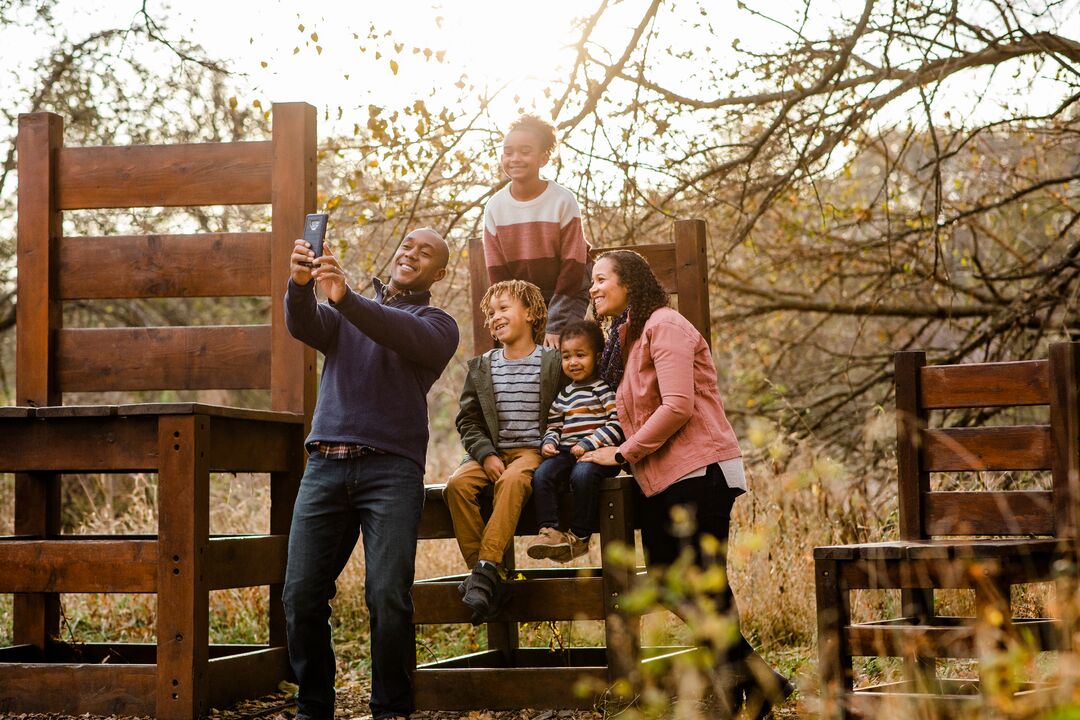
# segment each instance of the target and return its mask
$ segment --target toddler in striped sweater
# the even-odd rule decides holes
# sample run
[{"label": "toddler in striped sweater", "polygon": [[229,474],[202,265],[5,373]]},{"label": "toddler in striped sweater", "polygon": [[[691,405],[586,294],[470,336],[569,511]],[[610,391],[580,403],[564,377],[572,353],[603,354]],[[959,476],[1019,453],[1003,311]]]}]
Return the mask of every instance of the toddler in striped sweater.
[{"label": "toddler in striped sweater", "polygon": [[[599,483],[604,478],[614,476],[621,469],[617,466],[607,466],[579,460],[584,453],[608,445],[619,446],[625,438],[617,417],[614,391],[597,374],[598,359],[604,344],[602,332],[596,322],[576,321],[563,328],[558,338],[563,371],[572,381],[559,394],[550,407],[546,432],[541,443],[541,455],[545,458],[533,475],[532,486],[536,515],[540,529],[538,538],[528,548],[528,555],[533,558],[567,562],[588,552],[589,540],[597,519]],[[568,483],[573,495],[572,519],[566,532],[559,530],[559,493]]]}]

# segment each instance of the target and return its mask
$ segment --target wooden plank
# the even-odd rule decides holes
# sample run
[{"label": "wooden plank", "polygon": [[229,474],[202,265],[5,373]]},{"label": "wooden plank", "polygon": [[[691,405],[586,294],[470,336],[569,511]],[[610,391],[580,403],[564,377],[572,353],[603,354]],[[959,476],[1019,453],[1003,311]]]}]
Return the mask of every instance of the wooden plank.
[{"label": "wooden plank", "polygon": [[420,522],[418,538],[423,539],[451,539],[455,537],[452,521],[448,508],[443,497],[445,483],[425,486],[425,500]]},{"label": "wooden plank", "polygon": [[473,355],[480,355],[494,347],[494,343],[491,335],[485,324],[485,318],[480,308],[482,299],[490,285],[485,259],[483,241],[482,237],[474,236],[468,240],[468,264],[470,279],[470,292],[472,312]]},{"label": "wooden plank", "polygon": [[270,327],[265,325],[133,328],[91,328],[65,329],[58,332],[57,380],[63,392],[183,389],[227,389],[268,388],[270,379]]},{"label": "wooden plank", "polygon": [[936,536],[985,535],[1051,535],[1054,531],[1054,500],[1052,492],[1013,491],[1009,492],[931,492],[926,497],[927,509],[926,526],[929,533]]},{"label": "wooden plank", "polygon": [[254,698],[277,692],[279,683],[290,677],[290,666],[287,650],[283,647],[261,649],[246,653],[211,659],[208,664],[208,680],[209,706],[216,708],[226,708],[243,699]]},{"label": "wooden plank", "polygon": [[1044,360],[1010,362],[976,363],[922,367],[920,375],[920,405],[926,409],[1014,406],[1047,404],[1050,399],[1050,383],[1048,362]]},{"label": "wooden plank", "polygon": [[206,584],[209,590],[269,585],[283,583],[287,553],[288,537],[284,535],[217,537],[210,540],[207,549],[204,572]]},{"label": "wooden plank", "polygon": [[290,423],[268,422],[217,417],[210,417],[211,428],[209,454],[209,463],[212,470],[219,471],[269,472],[289,470],[296,452],[302,452],[302,445],[296,446],[297,427]]},{"label": "wooden plank", "polygon": [[57,293],[62,300],[114,298],[265,296],[273,294],[270,279],[270,234],[254,232],[181,235],[116,236],[112,237],[64,237],[59,239]]},{"label": "wooden plank", "polygon": [[[317,159],[316,154],[316,114],[313,106],[303,103],[275,103],[272,109],[273,119],[272,160],[273,164],[272,211],[272,236],[270,256],[272,295],[280,299],[290,275],[290,258],[295,240],[302,237],[304,216],[316,210]],[[316,353],[313,349],[292,338],[285,326],[283,302],[279,299],[271,304],[271,331],[269,367],[270,371],[271,407],[275,410],[303,413],[309,425],[314,411],[317,390]],[[335,232],[331,224],[330,237]]]},{"label": "wooden plank", "polygon": [[0,592],[28,593],[51,592],[77,593],[98,592],[121,592],[140,593],[155,592],[157,548],[156,541],[120,540],[49,539],[45,540],[0,540],[0,567],[5,568],[0,578]]},{"label": "wooden plank", "polygon": [[977,658],[974,638],[975,630],[973,625],[929,625],[913,624],[907,625],[859,624],[844,628],[852,656],[910,657],[916,655],[929,655],[933,657],[958,658]]},{"label": "wooden plank", "polygon": [[123,715],[152,716],[155,710],[154,696],[155,666],[149,665],[69,664],[28,663],[24,664],[0,664],[0,712],[23,713],[31,712],[110,716]]},{"label": "wooden plank", "polygon": [[208,709],[208,644],[209,640],[208,595],[204,561],[207,556],[209,516],[209,469],[205,450],[208,445],[209,420],[198,415],[161,418],[159,429],[159,454],[161,458],[158,487],[159,519],[159,575],[157,601],[157,658],[156,717],[168,720],[186,720],[204,715]]},{"label": "wooden plank", "polygon": [[[0,444],[0,466],[12,471],[77,472],[106,472],[151,471],[157,468],[156,421],[153,417],[137,418],[110,418],[74,417],[48,419],[0,420],[0,432],[7,442]],[[44,531],[16,523],[16,534],[38,535]],[[44,488],[48,481],[28,482],[29,486]],[[55,489],[57,508],[59,504],[59,484]],[[17,501],[16,517],[22,512]],[[58,514],[54,525],[59,533]]]},{"label": "wooden plank", "polygon": [[580,696],[572,691],[578,683],[589,683],[589,687],[606,687],[606,673],[603,667],[563,667],[559,668],[459,669],[418,669],[414,676],[415,705],[418,710],[467,710],[471,709],[516,710],[523,708],[542,709],[592,709],[599,698],[591,694]]},{"label": "wooden plank", "polygon": [[677,220],[672,224],[675,244],[676,286],[678,311],[695,326],[705,339],[711,346],[711,312],[709,302],[706,222],[699,219]]},{"label": "wooden plank", "polygon": [[1080,496],[1080,361],[1077,357],[1080,347],[1077,343],[1054,343],[1050,348],[1049,370],[1050,378],[1050,421],[1053,449],[1052,484],[1054,495],[1055,535],[1064,538],[1076,538],[1078,521],[1076,503]]},{"label": "wooden plank", "polygon": [[[206,415],[212,418],[224,418],[268,423],[289,424],[295,429],[302,427],[304,420],[302,414],[287,412],[227,406],[190,402],[177,402],[173,403],[141,403],[116,406],[115,414],[119,416],[172,415],[186,415],[195,414]],[[40,417],[46,409],[38,409],[36,414]]]},{"label": "wooden plank", "polygon": [[957,428],[924,430],[922,434],[922,462],[924,470],[932,472],[1002,470],[1032,470],[1049,469],[1053,462],[1053,445],[1050,427],[1046,425]]},{"label": "wooden plank", "polygon": [[905,540],[918,540],[927,537],[923,524],[923,497],[930,489],[929,473],[923,465],[920,453],[920,433],[926,424],[926,413],[919,404],[921,369],[925,364],[925,352],[898,352],[894,357],[896,412],[898,487],[901,538]]},{"label": "wooden plank", "polygon": [[677,275],[676,245],[673,241],[668,243],[654,243],[638,245],[630,245],[602,248],[594,248],[590,254],[593,261],[605,253],[620,250],[627,250],[635,252],[643,256],[648,263],[652,271],[665,291],[669,293],[678,293]]},{"label": "wooden plank", "polygon": [[[306,456],[302,446],[304,435],[304,425],[294,427],[294,438],[286,444],[290,451],[290,462],[288,471],[271,473],[270,478],[271,487],[270,506],[270,529],[271,534],[288,536],[291,530],[291,522],[295,502],[305,468]],[[269,594],[269,644],[273,646],[286,646],[286,629],[284,607],[282,600],[283,582],[270,585]]]},{"label": "wooden plank", "polygon": [[[516,581],[508,585],[510,598],[505,608],[497,616],[498,621],[511,621],[526,622],[569,619],[596,620],[606,617],[603,582],[601,577],[581,578],[547,578]],[[454,579],[447,581],[423,581],[415,583],[412,588],[415,624],[465,623],[470,622],[470,609],[462,604],[456,589],[459,581]]]},{"label": "wooden plank", "polygon": [[57,203],[60,210],[110,208],[261,204],[271,202],[271,143],[256,142],[63,148],[58,155]]},{"label": "wooden plank", "polygon": [[0,647],[0,663],[23,663],[40,661],[42,657],[41,651],[33,645],[29,644],[21,644],[3,647]]}]

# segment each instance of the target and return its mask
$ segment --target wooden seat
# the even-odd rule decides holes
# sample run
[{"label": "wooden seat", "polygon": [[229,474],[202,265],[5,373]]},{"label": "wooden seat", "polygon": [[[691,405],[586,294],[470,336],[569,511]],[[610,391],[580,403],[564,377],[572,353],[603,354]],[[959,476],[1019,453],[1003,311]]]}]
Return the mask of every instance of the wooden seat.
[{"label": "wooden seat", "polygon": [[[603,559],[601,567],[528,569],[521,572],[525,579],[511,583],[511,599],[495,620],[487,626],[488,648],[479,652],[420,665],[413,679],[417,709],[442,710],[543,708],[552,709],[591,708],[618,680],[633,679],[643,656],[657,655],[660,649],[641,649],[639,618],[623,613],[622,599],[638,570],[609,561],[607,551],[616,542],[633,549],[635,543],[633,514],[634,478],[625,475],[602,482],[600,493],[599,540]],[[628,247],[644,255],[667,290],[677,294],[677,308],[709,339],[711,334],[707,286],[706,229],[703,220],[675,221],[672,242]],[[604,647],[571,647],[558,650],[519,647],[519,622],[602,619],[606,625]],[[413,587],[415,624],[468,623],[469,613],[455,590],[465,575],[418,580]],[[491,339],[477,308],[488,284],[481,240],[475,240],[469,247],[475,354],[491,349]],[[454,538],[450,514],[443,498],[443,485],[430,485],[427,491],[420,532],[420,539]],[[526,506],[516,531],[518,535],[535,535],[538,530],[530,501]],[[508,568],[515,568],[512,546],[504,560]],[[588,693],[574,691],[583,680],[589,685]]]},{"label": "wooden seat", "polygon": [[[13,646],[0,649],[0,711],[149,715],[164,718],[196,718],[239,699],[273,691],[289,674],[281,595],[292,506],[304,465],[303,438],[315,401],[315,353],[292,339],[285,329],[282,302],[292,246],[315,202],[315,110],[306,104],[275,104],[272,141],[217,144],[64,148],[62,118],[45,113],[20,116],[18,143],[19,171],[17,366],[17,407],[0,409],[0,471],[16,473],[15,536],[0,538],[0,593],[14,593]],[[157,534],[96,537],[61,534],[60,476],[75,473],[157,473]],[[117,298],[269,296],[271,323],[262,325],[100,328],[64,327],[61,309],[65,301]],[[268,204],[273,212],[270,232],[108,237],[63,237],[60,213],[76,209]],[[156,593],[156,643],[68,643],[61,640],[59,593]],[[269,527],[261,534],[221,536],[209,532],[211,472],[269,473],[271,501]],[[213,589],[270,586],[267,645],[214,645],[209,642],[209,594]],[[200,389],[269,389],[269,409],[232,408],[200,403],[64,405],[65,394],[165,390],[192,394]]]},{"label": "wooden seat", "polygon": [[[820,663],[825,717],[878,717],[886,706],[899,713],[906,702],[910,712],[947,716],[984,707],[992,693],[1006,693],[1016,709],[1046,700],[1047,686],[1018,680],[1007,663],[995,663],[995,654],[1013,646],[1035,651],[1064,649],[1068,642],[1061,618],[1015,618],[1011,604],[1012,585],[1058,580],[1061,560],[1075,553],[1077,480],[1080,466],[1077,413],[1078,344],[1053,344],[1048,360],[928,367],[921,351],[896,354],[897,450],[901,540],[815,548]],[[1050,471],[1051,486],[1049,490],[932,491],[931,473],[979,473],[991,471]],[[958,409],[987,409],[975,418],[999,415],[1004,408],[1041,406],[1048,412],[1048,421],[1039,424],[944,427],[929,422],[940,412]],[[850,592],[861,589],[900,589],[901,617],[873,622],[852,623]],[[905,658],[905,680],[855,690],[852,656],[887,656]],[[935,610],[934,589],[973,589],[976,614],[972,617],[942,617]],[[935,658],[979,658],[979,681],[937,677]]]}]

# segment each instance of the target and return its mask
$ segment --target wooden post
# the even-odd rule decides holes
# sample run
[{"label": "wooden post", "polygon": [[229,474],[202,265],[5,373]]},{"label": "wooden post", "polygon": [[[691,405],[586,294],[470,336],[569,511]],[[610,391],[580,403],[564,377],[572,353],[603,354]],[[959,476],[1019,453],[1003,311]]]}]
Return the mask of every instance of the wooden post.
[{"label": "wooden post", "polygon": [[468,262],[470,278],[470,294],[472,305],[473,355],[480,355],[494,347],[494,342],[489,331],[486,326],[484,317],[480,309],[482,298],[490,286],[484,254],[483,238],[471,237],[468,243]]},{"label": "wooden post", "polygon": [[707,342],[711,345],[711,312],[709,302],[708,281],[707,238],[705,221],[698,219],[676,220],[673,225],[676,261],[676,277],[679,312],[695,325]]},{"label": "wooden post", "polygon": [[[930,490],[929,473],[922,469],[920,451],[922,432],[927,422],[927,414],[920,404],[920,370],[926,363],[925,352],[899,352],[894,355],[897,444],[898,486],[901,539],[916,541],[926,539],[924,516],[926,495]],[[910,588],[901,590],[902,613],[920,624],[928,624],[935,615],[933,588]],[[909,678],[926,687],[932,685],[936,678],[936,661],[931,655],[905,659],[905,670]]]},{"label": "wooden post", "polygon": [[819,559],[815,561],[819,659],[819,670],[822,682],[822,702],[821,717],[830,720],[842,720],[849,717],[847,703],[853,690],[853,672],[850,651],[847,640],[846,628],[850,623],[849,591],[844,585],[840,576],[840,563],[832,559]]},{"label": "wooden post", "polygon": [[[271,301],[273,334],[271,356],[271,383],[272,409],[303,413],[309,428],[316,397],[316,355],[314,350],[290,337],[284,322],[284,295],[289,274],[290,258],[295,240],[302,236],[304,216],[315,211],[317,171],[315,107],[304,103],[279,103],[273,105],[272,176]],[[297,376],[304,376],[303,384],[296,383]],[[328,232],[332,238],[334,230],[332,224]]]},{"label": "wooden post", "polygon": [[204,415],[162,416],[158,422],[159,482],[158,496],[159,512],[157,612],[157,672],[156,717],[160,719],[190,719],[203,716],[209,708],[205,706],[208,695],[209,593],[204,571],[209,539],[209,421]]},{"label": "wooden post", "polygon": [[610,543],[621,543],[630,558],[634,557],[635,543],[632,510],[635,479],[622,475],[602,484],[599,499],[599,527],[606,612],[605,629],[609,684],[625,679],[635,685],[639,674],[640,652],[640,618],[627,612],[624,607],[625,594],[631,589],[636,569],[633,565],[615,564],[606,556]]},{"label": "wooden post", "polygon": [[[56,191],[57,155],[63,144],[63,119],[52,113],[20,114],[17,143],[19,180],[17,253],[19,270],[16,318],[16,401],[18,405],[44,406],[61,404],[61,394],[55,380],[55,332],[62,324],[61,304],[56,288],[56,254],[50,241],[61,234],[61,213],[57,210]],[[60,534],[60,484],[58,475],[46,473],[17,473],[15,477],[15,534],[45,538]],[[30,644],[44,651],[50,638],[59,635],[59,597],[56,593],[15,594],[13,612],[13,639],[15,644]]]}]

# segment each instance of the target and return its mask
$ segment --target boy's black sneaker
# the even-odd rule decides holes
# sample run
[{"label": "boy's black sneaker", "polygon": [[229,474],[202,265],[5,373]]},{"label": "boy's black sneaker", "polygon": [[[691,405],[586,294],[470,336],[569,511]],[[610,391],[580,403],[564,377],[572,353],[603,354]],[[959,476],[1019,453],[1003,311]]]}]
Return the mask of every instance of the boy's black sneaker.
[{"label": "boy's black sneaker", "polygon": [[492,614],[493,600],[500,585],[497,569],[494,565],[478,562],[469,577],[462,583],[464,590],[462,597],[462,602],[473,611],[474,624],[479,624],[476,620],[483,622],[488,616]]}]

